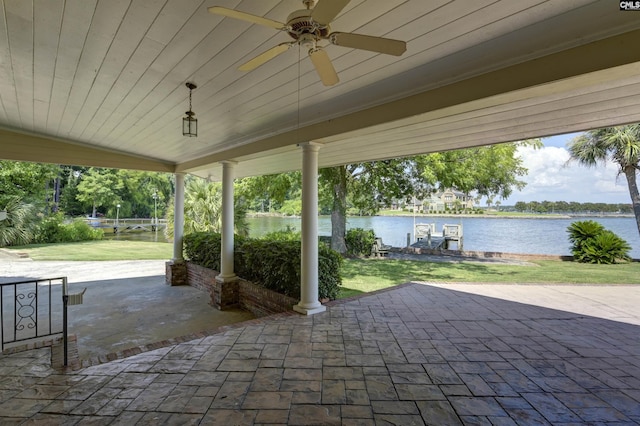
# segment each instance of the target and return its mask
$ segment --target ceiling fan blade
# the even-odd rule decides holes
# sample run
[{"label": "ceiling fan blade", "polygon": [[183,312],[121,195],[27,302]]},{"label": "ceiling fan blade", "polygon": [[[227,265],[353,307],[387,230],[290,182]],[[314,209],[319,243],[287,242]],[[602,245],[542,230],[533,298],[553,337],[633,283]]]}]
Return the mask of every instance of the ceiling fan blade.
[{"label": "ceiling fan blade", "polygon": [[318,48],[309,50],[309,56],[322,82],[326,86],[331,86],[336,84],[339,80],[337,74],[327,53],[321,49]]},{"label": "ceiling fan blade", "polygon": [[284,52],[288,50],[294,43],[287,42],[277,45],[254,58],[240,66],[237,70],[246,71],[250,71],[256,68],[279,55]]},{"label": "ceiling fan blade", "polygon": [[365,50],[397,56],[401,56],[406,50],[406,42],[398,40],[351,33],[332,32],[329,37],[329,41],[335,45]]},{"label": "ceiling fan blade", "polygon": [[311,14],[311,18],[317,23],[324,26],[329,25],[342,10],[351,0],[318,0],[318,1]]},{"label": "ceiling fan blade", "polygon": [[239,11],[218,6],[208,7],[208,11],[213,14],[221,15],[237,19],[246,21],[252,23],[274,28],[278,30],[283,30],[286,26],[285,24],[277,21],[262,17]]}]

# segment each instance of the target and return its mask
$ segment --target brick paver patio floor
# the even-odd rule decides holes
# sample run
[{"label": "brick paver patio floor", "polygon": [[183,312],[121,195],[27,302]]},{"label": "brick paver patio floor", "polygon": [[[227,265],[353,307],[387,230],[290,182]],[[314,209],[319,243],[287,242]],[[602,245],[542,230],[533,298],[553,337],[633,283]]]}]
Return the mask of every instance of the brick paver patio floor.
[{"label": "brick paver patio floor", "polygon": [[309,317],[298,315],[270,317],[213,335],[75,371],[63,372],[50,368],[48,348],[0,356],[0,424],[168,424],[239,425],[243,424],[344,425],[424,425],[511,425],[580,424],[609,425],[640,424],[640,328],[635,325],[420,284],[409,285],[331,305],[326,312]]}]

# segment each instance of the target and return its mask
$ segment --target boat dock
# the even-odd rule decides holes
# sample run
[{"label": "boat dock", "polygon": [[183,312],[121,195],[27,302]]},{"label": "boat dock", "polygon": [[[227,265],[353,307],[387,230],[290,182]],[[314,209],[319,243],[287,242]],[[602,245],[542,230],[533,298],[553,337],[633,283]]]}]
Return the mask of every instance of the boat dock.
[{"label": "boat dock", "polygon": [[463,229],[462,224],[444,224],[441,232],[436,231],[436,223],[418,223],[414,225],[414,240],[410,247],[437,250],[442,249],[449,250],[451,247],[451,243],[456,243],[456,250],[463,250]]},{"label": "boat dock", "polygon": [[90,218],[92,217],[86,219],[90,226],[101,229],[106,233],[141,232],[154,232],[162,229],[166,227],[166,219],[152,218],[133,218],[119,219],[97,218]]}]

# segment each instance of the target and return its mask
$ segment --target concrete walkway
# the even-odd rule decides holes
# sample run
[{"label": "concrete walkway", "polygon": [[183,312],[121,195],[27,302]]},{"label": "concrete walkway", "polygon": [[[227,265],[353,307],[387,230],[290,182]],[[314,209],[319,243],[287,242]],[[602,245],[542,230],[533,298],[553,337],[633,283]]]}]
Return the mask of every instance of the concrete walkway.
[{"label": "concrete walkway", "polygon": [[[48,348],[0,357],[0,424],[94,424],[145,425],[168,424],[239,425],[243,424],[342,425],[430,424],[437,425],[540,425],[553,424],[640,425],[640,327],[620,320],[635,322],[639,318],[627,308],[640,302],[640,286],[536,286],[415,283],[329,305],[327,312],[308,317],[295,314],[270,317],[241,325],[228,331],[76,371],[63,373],[48,367]],[[539,299],[552,308],[530,303]],[[597,312],[589,314],[591,306],[598,306]]]},{"label": "concrete walkway", "polygon": [[[165,261],[158,260],[140,261],[113,261],[91,262],[69,261],[10,261],[0,259],[0,283],[41,278],[68,277],[69,293],[79,293],[86,287],[83,304],[69,307],[69,333],[77,335],[79,358],[87,364],[94,364],[117,357],[119,353],[132,348],[143,348],[170,339],[220,327],[255,318],[251,313],[238,309],[230,309],[222,312],[209,305],[210,298],[209,294],[188,286],[170,286],[165,283]],[[55,300],[59,307],[56,312],[61,312],[61,289],[57,288]]]}]

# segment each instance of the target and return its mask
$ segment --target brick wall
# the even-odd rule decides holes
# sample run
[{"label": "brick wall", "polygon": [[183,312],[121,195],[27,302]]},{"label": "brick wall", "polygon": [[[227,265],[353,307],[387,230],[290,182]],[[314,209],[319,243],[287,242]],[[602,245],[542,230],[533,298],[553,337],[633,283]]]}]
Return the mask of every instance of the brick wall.
[{"label": "brick wall", "polygon": [[187,272],[185,263],[182,261],[171,261],[166,263],[166,270],[165,275],[167,284],[172,286],[181,285],[187,285]]},{"label": "brick wall", "polygon": [[217,271],[208,269],[190,262],[187,262],[187,284],[193,287],[206,292],[210,294],[210,300],[209,304],[220,309],[219,304],[219,288],[216,288],[218,283],[217,284],[215,277],[220,273]]},{"label": "brick wall", "polygon": [[261,317],[292,310],[293,305],[297,304],[298,300],[273,291],[244,280],[239,280],[239,303],[241,308],[253,313],[257,317]]},{"label": "brick wall", "polygon": [[243,309],[253,313],[256,317],[260,317],[278,313],[290,311],[297,300],[259,286],[241,279],[231,282],[217,282],[216,277],[220,272],[187,262],[187,279],[189,285],[210,294],[210,304],[220,310],[238,306]]}]

